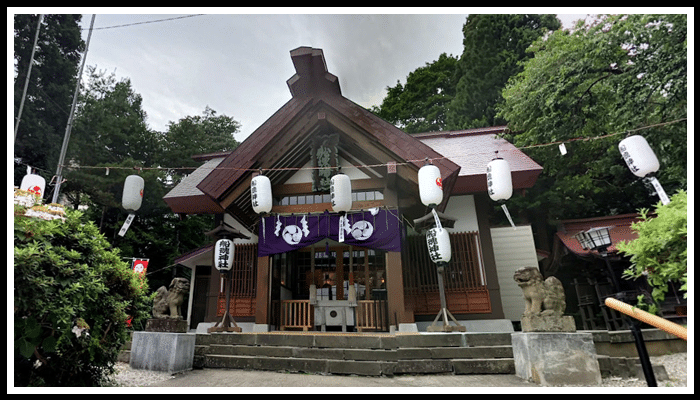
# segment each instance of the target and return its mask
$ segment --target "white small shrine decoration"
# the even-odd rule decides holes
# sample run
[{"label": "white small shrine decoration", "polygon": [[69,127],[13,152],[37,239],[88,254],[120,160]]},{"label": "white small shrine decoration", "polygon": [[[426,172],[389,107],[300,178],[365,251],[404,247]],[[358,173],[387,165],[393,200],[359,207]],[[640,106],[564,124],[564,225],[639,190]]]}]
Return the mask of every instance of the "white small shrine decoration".
[{"label": "white small shrine decoration", "polygon": [[426,235],[426,239],[429,253],[431,260],[435,263],[448,263],[451,259],[451,246],[448,231],[440,226],[429,230]]},{"label": "white small shrine decoration", "polygon": [[652,184],[663,204],[668,204],[670,201],[663,188],[654,175],[659,170],[660,166],[659,162],[655,154],[644,137],[639,135],[633,135],[624,139],[619,143],[618,148],[625,162],[630,170],[635,176],[646,179]]},{"label": "white small shrine decoration", "polygon": [[124,224],[118,233],[118,235],[123,237],[126,233],[130,225],[135,217],[135,213],[141,206],[144,193],[144,179],[138,175],[128,175],[125,181],[122,196],[122,207],[126,210],[130,212]]},{"label": "white small shrine decoration", "polygon": [[511,170],[508,162],[504,159],[497,157],[487,164],[486,172],[487,178],[487,187],[488,193],[491,199],[499,203],[512,227],[515,228],[514,224],[506,206],[505,203],[512,195],[513,190]]},{"label": "white small shrine decoration", "polygon": [[45,186],[45,179],[39,175],[28,172],[23,178],[20,185],[20,190],[24,190],[33,194],[39,199],[43,197]]},{"label": "white small shrine decoration", "polygon": [[214,261],[214,265],[217,270],[222,271],[228,271],[232,269],[234,256],[234,251],[235,247],[233,241],[229,239],[219,239],[215,244]]},{"label": "white small shrine decoration", "polygon": [[263,214],[270,213],[272,206],[272,197],[271,180],[266,176],[261,174],[252,178],[251,183],[251,202],[254,212],[258,214]]},{"label": "white small shrine decoration", "polygon": [[420,168],[418,172],[418,177],[420,196],[421,202],[428,207],[435,207],[441,203],[443,199],[443,191],[440,171],[438,167],[432,164],[427,164]]},{"label": "white small shrine decoration", "polygon": [[338,173],[331,178],[330,189],[332,211],[339,213],[345,213],[351,210],[352,203],[351,190],[351,181],[349,176],[342,173]]}]

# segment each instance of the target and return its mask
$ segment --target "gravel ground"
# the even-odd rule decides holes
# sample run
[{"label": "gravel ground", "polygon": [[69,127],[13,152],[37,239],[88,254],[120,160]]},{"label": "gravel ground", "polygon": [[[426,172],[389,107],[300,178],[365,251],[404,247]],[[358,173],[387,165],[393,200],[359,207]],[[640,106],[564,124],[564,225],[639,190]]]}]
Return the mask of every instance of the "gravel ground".
[{"label": "gravel ground", "polygon": [[[173,375],[166,372],[159,372],[131,369],[127,363],[120,363],[115,364],[116,373],[112,376],[111,384],[106,386],[129,387],[141,387],[154,385],[156,386],[160,383],[174,378],[177,374]],[[687,387],[687,353],[677,353],[675,354],[652,357],[650,359],[653,365],[663,365],[670,379],[656,382],[658,387]],[[646,379],[626,379],[613,377],[603,379],[601,387],[647,387]]]}]

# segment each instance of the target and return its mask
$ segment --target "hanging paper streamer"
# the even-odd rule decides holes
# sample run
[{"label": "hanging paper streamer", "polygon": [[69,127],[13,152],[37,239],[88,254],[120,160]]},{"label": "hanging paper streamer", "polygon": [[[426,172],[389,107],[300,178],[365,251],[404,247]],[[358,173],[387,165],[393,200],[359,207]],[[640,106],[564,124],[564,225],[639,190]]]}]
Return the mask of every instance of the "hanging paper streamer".
[{"label": "hanging paper streamer", "polygon": [[513,228],[515,229],[516,227],[513,221],[505,204],[501,204],[501,206],[508,220]]},{"label": "hanging paper streamer", "polygon": [[436,210],[434,209],[436,208],[432,208],[432,213],[434,217],[435,221],[436,227],[442,229],[441,221],[440,220]]},{"label": "hanging paper streamer", "polygon": [[565,144],[563,143],[562,142],[559,146],[559,148],[561,155],[565,155],[567,154],[567,150]]},{"label": "hanging paper streamer", "polygon": [[122,237],[124,236],[135,217],[135,214],[131,213],[127,216],[127,218],[125,222],[118,233],[119,236]]},{"label": "hanging paper streamer", "polygon": [[670,203],[670,200],[667,195],[665,191],[659,182],[656,178],[656,177],[651,176],[653,177],[648,178],[650,182],[654,188],[662,203],[663,204],[665,205]]}]

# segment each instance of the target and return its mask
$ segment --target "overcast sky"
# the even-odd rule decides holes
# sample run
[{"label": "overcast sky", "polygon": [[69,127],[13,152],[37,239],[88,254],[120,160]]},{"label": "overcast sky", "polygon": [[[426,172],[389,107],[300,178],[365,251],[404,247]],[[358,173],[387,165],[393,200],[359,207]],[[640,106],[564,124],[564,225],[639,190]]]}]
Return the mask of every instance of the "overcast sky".
[{"label": "overcast sky", "polygon": [[[387,9],[383,15],[373,9],[361,10],[356,14],[328,14],[345,10],[309,9],[303,14],[290,14],[294,9],[245,10],[235,9],[155,9],[157,14],[133,13],[142,10],[97,10],[86,62],[118,77],[130,79],[135,92],[141,94],[149,128],[165,131],[168,123],[190,115],[201,115],[207,106],[240,122],[242,126],[235,139],[242,141],[292,97],[285,82],[295,73],[289,51],[301,46],[309,46],[323,50],[329,72],[337,76],[344,96],[364,107],[380,104],[386,93],[386,87],[404,81],[411,71],[437,59],[441,53],[458,56],[462,53],[462,27],[466,19],[468,9]],[[82,20],[83,38],[87,40],[92,14],[85,13]],[[586,15],[561,16],[564,25]],[[397,11],[412,13],[397,15]]]},{"label": "overcast sky", "polygon": [[[14,9],[13,13],[82,13],[83,40],[87,39],[93,13],[97,12],[87,54],[86,64],[116,75],[118,79],[129,78],[134,91],[142,96],[148,127],[165,132],[169,123],[191,115],[201,115],[207,106],[238,121],[242,126],[235,139],[242,141],[292,97],[285,83],[295,72],[290,57],[290,51],[303,45],[323,50],[329,72],[338,76],[343,96],[365,107],[379,105],[386,94],[386,87],[405,81],[410,72],[437,59],[441,53],[460,57],[462,51],[462,27],[469,12],[520,12],[557,13],[558,9],[493,9],[455,8],[321,9],[156,8],[120,9],[59,8],[55,9]],[[567,9],[559,16],[566,27],[587,14],[587,10]]]}]

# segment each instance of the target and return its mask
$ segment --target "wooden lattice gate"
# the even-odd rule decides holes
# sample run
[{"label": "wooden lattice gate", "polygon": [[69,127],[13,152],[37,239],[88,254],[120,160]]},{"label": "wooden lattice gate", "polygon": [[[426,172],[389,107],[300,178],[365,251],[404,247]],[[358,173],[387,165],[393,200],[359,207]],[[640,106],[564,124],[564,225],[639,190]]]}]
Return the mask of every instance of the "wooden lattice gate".
[{"label": "wooden lattice gate", "polygon": [[[491,305],[483,265],[483,261],[478,232],[449,233],[452,249],[452,258],[445,270],[445,289],[447,308],[454,314],[485,313],[491,313]],[[427,249],[425,235],[407,236],[403,256],[404,293],[406,306],[412,309],[415,315],[436,315],[440,310],[440,302],[437,272],[436,266],[430,259]]]}]

